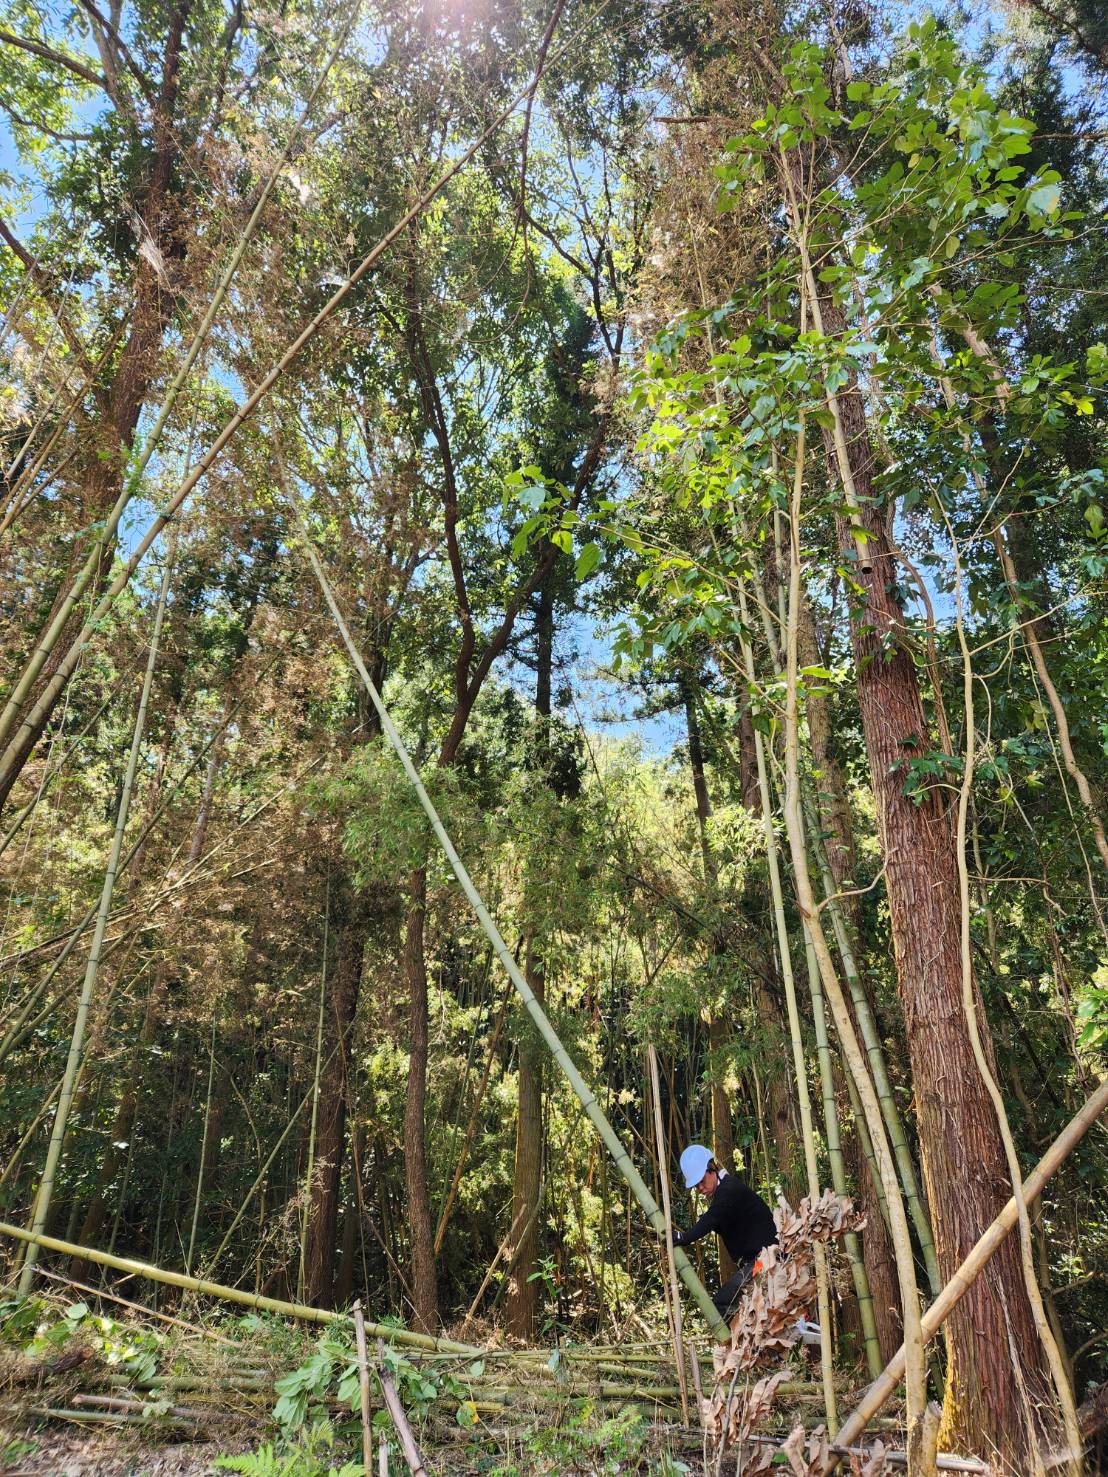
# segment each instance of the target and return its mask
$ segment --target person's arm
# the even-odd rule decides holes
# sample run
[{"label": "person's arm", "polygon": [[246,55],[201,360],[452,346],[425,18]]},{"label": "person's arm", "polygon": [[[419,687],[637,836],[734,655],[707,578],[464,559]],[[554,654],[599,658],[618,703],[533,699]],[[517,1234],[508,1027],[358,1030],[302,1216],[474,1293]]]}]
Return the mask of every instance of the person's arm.
[{"label": "person's arm", "polygon": [[674,1246],[688,1246],[708,1235],[717,1228],[718,1216],[713,1202],[709,1204],[703,1215],[690,1227],[680,1232],[674,1234],[673,1241]]}]

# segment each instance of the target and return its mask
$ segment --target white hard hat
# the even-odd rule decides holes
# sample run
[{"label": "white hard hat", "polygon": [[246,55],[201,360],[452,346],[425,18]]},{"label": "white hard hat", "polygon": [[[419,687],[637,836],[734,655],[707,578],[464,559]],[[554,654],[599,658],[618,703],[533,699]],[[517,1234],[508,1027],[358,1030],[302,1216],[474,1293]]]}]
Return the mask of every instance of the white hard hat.
[{"label": "white hard hat", "polygon": [[704,1177],[713,1155],[710,1149],[700,1144],[693,1144],[686,1148],[680,1156],[680,1167],[685,1179],[686,1189],[694,1189]]}]

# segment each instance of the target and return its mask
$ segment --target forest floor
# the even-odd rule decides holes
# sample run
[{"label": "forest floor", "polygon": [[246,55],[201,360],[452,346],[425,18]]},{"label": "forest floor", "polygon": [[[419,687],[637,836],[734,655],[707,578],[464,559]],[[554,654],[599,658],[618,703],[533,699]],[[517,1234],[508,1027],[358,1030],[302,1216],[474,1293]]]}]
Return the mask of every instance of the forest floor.
[{"label": "forest floor", "polygon": [[[341,1325],[307,1327],[275,1319],[210,1317],[192,1307],[175,1309],[178,1321],[156,1320],[100,1302],[89,1291],[87,1302],[50,1294],[25,1302],[0,1297],[0,1472],[5,1477],[211,1477],[231,1469],[271,1477],[346,1477],[363,1453],[357,1364],[348,1330]],[[575,1345],[558,1353],[491,1348],[482,1359],[449,1360],[391,1347],[381,1366],[399,1389],[431,1473],[479,1477],[674,1477],[706,1473],[702,1441],[691,1402],[691,1425],[683,1425],[668,1350],[630,1344],[619,1346]],[[819,1390],[800,1355],[790,1398],[774,1413],[783,1438],[797,1421],[812,1427],[818,1421]],[[384,1408],[373,1419],[374,1450],[384,1436],[398,1444]],[[395,1474],[409,1470],[396,1450],[389,1469]],[[711,1388],[710,1363],[702,1376]]]},{"label": "forest floor", "polygon": [[115,1436],[101,1432],[67,1431],[48,1426],[7,1432],[0,1424],[0,1471],[7,1477],[206,1477],[217,1472],[213,1460],[229,1448],[222,1444],[198,1441],[162,1445],[148,1443],[140,1438]]}]

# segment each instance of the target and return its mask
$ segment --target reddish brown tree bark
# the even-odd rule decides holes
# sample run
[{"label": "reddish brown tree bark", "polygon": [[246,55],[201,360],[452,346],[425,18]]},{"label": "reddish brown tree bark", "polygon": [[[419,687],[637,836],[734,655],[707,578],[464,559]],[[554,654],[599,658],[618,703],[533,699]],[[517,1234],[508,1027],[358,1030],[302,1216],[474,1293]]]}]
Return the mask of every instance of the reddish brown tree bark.
[{"label": "reddish brown tree bark", "polygon": [[[859,702],[876,803],[899,985],[911,1066],[923,1169],[941,1273],[948,1279],[1010,1196],[1005,1157],[992,1104],[974,1058],[963,1007],[958,874],[952,819],[940,789],[914,797],[906,793],[907,762],[930,747],[920,690],[895,592],[895,572],[883,512],[875,506],[872,453],[861,395],[853,382],[838,394],[839,410],[863,525],[868,534],[866,568],[855,562],[855,547],[846,519],[839,520],[840,543],[861,590],[851,608],[851,632]],[[948,1322],[948,1365],[942,1436],[945,1444],[1000,1461],[1011,1472],[1025,1471],[1034,1428],[1020,1383],[1034,1403],[1050,1408],[1054,1400],[1023,1280],[1016,1241],[1011,1237]],[[842,318],[831,304],[823,303],[823,330],[831,337],[843,331]],[[977,985],[974,1000],[989,1057],[992,1041]],[[824,431],[833,476],[839,478],[831,432]]]},{"label": "reddish brown tree bark", "polygon": [[[140,193],[141,228],[155,249],[137,254],[132,293],[131,329],[121,350],[110,388],[95,391],[101,413],[88,439],[90,451],[82,501],[84,520],[97,521],[106,517],[121,491],[124,466],[153,377],[173,302],[155,262],[159,256],[165,261],[183,256],[185,248],[172,198],[172,181],[181,150],[181,124],[176,115],[184,31],[190,8],[189,0],[183,0],[171,12],[163,58],[161,83],[153,111],[153,145],[148,176]],[[1,810],[61,697],[61,693],[26,734],[0,776],[0,806]],[[85,606],[80,603],[68,622],[23,706],[29,712],[63,661],[84,618]],[[49,624],[66,596],[70,577],[86,557],[86,550],[78,548],[45,624]],[[91,588],[101,590],[112,567],[114,542],[105,547]]]},{"label": "reddish brown tree bark", "polygon": [[[892,1243],[881,1208],[875,1180],[856,1131],[842,1135],[848,1173],[867,1223],[860,1237],[882,1359],[887,1363],[900,1345],[902,1334],[899,1290]],[[831,872],[836,887],[847,891],[855,886],[856,859],[851,811],[843,770],[836,752],[831,707],[826,695],[810,690],[807,702],[808,729],[817,789],[816,799]],[[805,599],[800,606],[800,662],[804,666],[824,663],[810,607]],[[857,934],[859,915],[856,896],[844,896],[840,901],[849,927]],[[836,1099],[845,1107],[849,1106],[841,1075],[836,1069]],[[876,1019],[876,1011],[869,979],[863,974],[862,982]]]}]

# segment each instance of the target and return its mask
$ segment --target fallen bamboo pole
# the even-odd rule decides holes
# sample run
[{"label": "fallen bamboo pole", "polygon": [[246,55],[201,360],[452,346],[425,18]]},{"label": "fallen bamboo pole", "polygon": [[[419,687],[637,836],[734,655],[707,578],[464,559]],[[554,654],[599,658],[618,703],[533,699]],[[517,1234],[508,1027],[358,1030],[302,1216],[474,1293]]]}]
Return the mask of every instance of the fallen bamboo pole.
[{"label": "fallen bamboo pole", "polygon": [[376,1371],[386,1405],[399,1439],[403,1455],[413,1477],[428,1477],[422,1457],[394,1384],[385,1367],[385,1341],[378,1339],[379,1364]]},{"label": "fallen bamboo pole", "polygon": [[99,1299],[104,1299],[135,1311],[143,1315],[201,1335],[205,1339],[220,1343],[233,1348],[238,1348],[237,1342],[224,1335],[177,1317],[166,1314],[102,1288],[94,1287],[88,1284],[39,1267],[37,1275],[73,1288]]},{"label": "fallen bamboo pole", "polygon": [[[979,1475],[983,1477],[989,1477],[993,1470],[987,1463],[976,1458],[943,1453],[936,1457],[937,1470]],[[835,1457],[855,1456],[863,1459],[874,1457],[874,1449],[855,1445],[844,1445],[836,1440],[829,1449]],[[751,1433],[744,1438],[745,1443],[780,1447],[782,1440],[781,1436],[761,1435]],[[886,1462],[905,1467],[908,1462],[908,1454],[904,1450],[885,1448],[884,1455]]]},{"label": "fallen bamboo pole", "polygon": [[[103,1265],[143,1279],[175,1286],[191,1292],[309,1322],[351,1324],[350,1316],[279,1299],[208,1281],[50,1236],[0,1221],[0,1235],[33,1244],[39,1248]],[[367,1321],[365,1328],[376,1336],[406,1346],[471,1357],[481,1357],[485,1352],[476,1346]]]},{"label": "fallen bamboo pole", "polygon": [[[353,664],[380,719],[384,735],[400,761],[461,888],[488,939],[544,1041],[648,1219],[659,1235],[665,1234],[666,1223],[664,1215],[590,1087],[561,1042],[543,1008],[517,964],[453,844],[357,648],[313,544],[305,530],[303,537],[305,552]],[[682,1249],[676,1247],[674,1255],[679,1274],[718,1341],[730,1342],[730,1330]]]},{"label": "fallen bamboo pole", "polygon": [[168,1410],[160,1412],[150,1409],[150,1402],[128,1397],[79,1392],[70,1397],[74,1408],[94,1407],[107,1411],[138,1412],[151,1422],[163,1422],[168,1418],[179,1418],[184,1420],[200,1422],[233,1418],[230,1414],[183,1406],[171,1406]]},{"label": "fallen bamboo pole", "polygon": [[[982,1234],[969,1253],[923,1316],[922,1333],[925,1342],[934,1336],[964,1296],[1017,1221],[1018,1213],[1015,1199],[1011,1198],[993,1222]],[[1024,1199],[1027,1204],[1033,1202],[1082,1137],[1108,1106],[1108,1081],[1107,1077],[1054,1142],[1024,1183]],[[841,1426],[834,1439],[835,1446],[845,1447],[856,1441],[868,1423],[894,1393],[904,1374],[905,1354],[902,1345],[878,1379],[870,1386],[857,1408]],[[824,1471],[830,1473],[839,1462],[836,1455]]]}]

